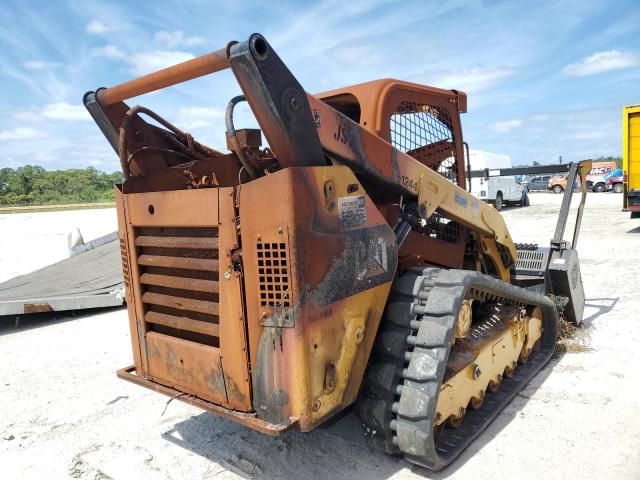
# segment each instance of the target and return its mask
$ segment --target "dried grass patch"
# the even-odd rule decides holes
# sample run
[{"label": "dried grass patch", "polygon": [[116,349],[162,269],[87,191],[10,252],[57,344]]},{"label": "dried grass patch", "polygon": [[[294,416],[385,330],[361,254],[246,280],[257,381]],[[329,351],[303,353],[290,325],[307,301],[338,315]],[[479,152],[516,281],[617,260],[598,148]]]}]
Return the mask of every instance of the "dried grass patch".
[{"label": "dried grass patch", "polygon": [[558,338],[554,353],[554,358],[558,358],[565,353],[583,353],[593,350],[590,346],[590,338],[587,332],[579,326],[577,326],[566,319],[562,310],[566,305],[568,300],[564,297],[557,297],[549,294],[550,299],[557,305],[559,311]]}]

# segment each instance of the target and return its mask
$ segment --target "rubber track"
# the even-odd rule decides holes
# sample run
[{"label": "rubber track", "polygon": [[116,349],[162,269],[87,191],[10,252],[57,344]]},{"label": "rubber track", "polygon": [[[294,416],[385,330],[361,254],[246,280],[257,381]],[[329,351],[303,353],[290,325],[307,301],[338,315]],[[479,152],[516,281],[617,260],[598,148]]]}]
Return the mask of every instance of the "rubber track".
[{"label": "rubber track", "polygon": [[[395,454],[403,454],[408,461],[435,470],[440,470],[453,461],[491,422],[499,413],[551,358],[557,339],[557,310],[548,298],[479,273],[471,271],[426,268],[410,270],[396,281],[381,324],[356,410],[365,425],[365,432],[373,446]],[[539,350],[523,365],[519,365],[512,378],[503,377],[499,390],[494,393],[487,392],[482,408],[478,410],[468,409],[463,423],[458,429],[446,428],[434,443],[433,426],[437,402],[452,342],[456,318],[462,301],[471,288],[482,293],[486,300],[529,306],[539,306],[543,314],[543,335]]]}]

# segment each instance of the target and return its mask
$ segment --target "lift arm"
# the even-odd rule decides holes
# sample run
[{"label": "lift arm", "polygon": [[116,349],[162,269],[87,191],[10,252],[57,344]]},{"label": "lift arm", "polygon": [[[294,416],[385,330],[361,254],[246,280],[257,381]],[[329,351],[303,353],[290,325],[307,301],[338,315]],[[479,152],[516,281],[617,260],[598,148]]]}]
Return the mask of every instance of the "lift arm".
[{"label": "lift arm", "polygon": [[[443,215],[476,232],[483,253],[491,257],[498,268],[500,276],[507,281],[509,267],[515,263],[516,250],[502,216],[493,208],[371,132],[304,90],[265,39],[260,34],[253,34],[248,41],[228,44],[227,48],[133,80],[109,89],[101,89],[95,94],[91,92],[85,96],[85,103],[99,125],[102,107],[142,94],[227,68],[231,68],[270,146],[282,167],[326,165],[335,162],[349,165],[360,177],[367,178],[409,200],[417,200],[419,216],[426,220],[438,209]],[[457,93],[452,90],[450,101],[457,102]],[[500,255],[497,245],[503,247]]]},{"label": "lift arm", "polygon": [[[255,34],[248,41],[231,46],[229,56],[231,67],[282,167],[327,164],[326,157],[349,166],[359,175],[374,180],[385,188],[393,190],[409,199],[417,199],[419,215],[426,220],[438,209],[446,216],[476,232],[480,237],[481,248],[494,259],[501,276],[508,278],[508,267],[515,262],[516,250],[502,217],[496,210],[392,145],[314,96],[305,92],[285,65],[262,36]],[[503,246],[509,258],[498,258],[496,244]],[[457,92],[451,92],[451,101],[457,101]]]}]

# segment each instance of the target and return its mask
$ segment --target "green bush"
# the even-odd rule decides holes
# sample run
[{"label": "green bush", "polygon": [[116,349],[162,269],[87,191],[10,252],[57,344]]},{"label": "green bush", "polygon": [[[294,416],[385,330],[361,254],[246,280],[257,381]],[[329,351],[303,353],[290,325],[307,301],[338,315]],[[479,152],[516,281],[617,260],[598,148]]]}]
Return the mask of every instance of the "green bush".
[{"label": "green bush", "polygon": [[48,171],[39,166],[27,165],[16,169],[8,168],[0,168],[0,205],[11,206],[106,202],[114,201],[113,185],[122,182],[122,174],[118,172],[108,174],[91,167],[84,169],[75,169]]}]

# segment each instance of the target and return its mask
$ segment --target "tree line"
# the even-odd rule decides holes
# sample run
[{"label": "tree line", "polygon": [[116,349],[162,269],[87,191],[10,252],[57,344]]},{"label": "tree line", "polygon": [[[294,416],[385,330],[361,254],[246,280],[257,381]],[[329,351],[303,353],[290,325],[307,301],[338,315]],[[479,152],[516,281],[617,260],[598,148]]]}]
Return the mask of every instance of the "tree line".
[{"label": "tree line", "polygon": [[622,157],[606,156],[607,157],[603,156],[593,159],[594,164],[596,162],[616,162],[617,168],[622,168]]},{"label": "tree line", "polygon": [[113,187],[115,183],[121,183],[123,179],[121,172],[106,173],[93,168],[58,170],[49,171],[40,166],[26,165],[15,169],[5,168],[0,168],[0,205],[17,206],[80,203],[109,202],[114,200]]}]

